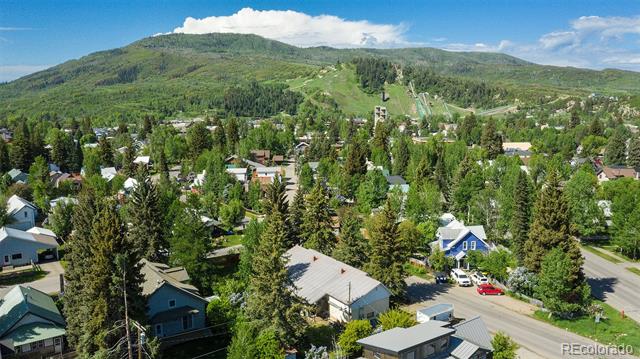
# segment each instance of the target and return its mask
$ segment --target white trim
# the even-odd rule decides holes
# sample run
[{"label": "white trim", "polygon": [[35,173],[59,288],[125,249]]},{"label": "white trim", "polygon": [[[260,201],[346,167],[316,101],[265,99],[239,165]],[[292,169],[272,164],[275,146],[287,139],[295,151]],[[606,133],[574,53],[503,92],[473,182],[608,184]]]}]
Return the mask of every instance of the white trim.
[{"label": "white trim", "polygon": [[462,250],[464,251],[468,250],[468,242],[466,241],[464,241],[462,245]]},{"label": "white trim", "polygon": [[474,240],[472,241],[471,242],[470,249],[472,250],[476,250],[476,241]]}]

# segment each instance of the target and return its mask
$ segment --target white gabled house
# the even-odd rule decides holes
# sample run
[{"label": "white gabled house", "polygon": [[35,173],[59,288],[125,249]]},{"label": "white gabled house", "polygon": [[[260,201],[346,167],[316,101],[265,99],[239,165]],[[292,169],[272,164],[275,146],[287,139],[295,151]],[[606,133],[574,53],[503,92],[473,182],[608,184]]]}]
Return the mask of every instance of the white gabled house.
[{"label": "white gabled house", "polygon": [[365,272],[334,259],[319,252],[299,246],[295,246],[286,252],[288,259],[287,268],[296,288],[296,294],[311,304],[315,304],[320,314],[327,316],[333,321],[344,322],[354,319],[371,319],[388,310],[391,293],[383,284],[372,278]]},{"label": "white gabled house", "polygon": [[6,226],[8,227],[23,230],[27,230],[35,226],[35,222],[37,215],[37,207],[32,203],[16,195],[12,195],[7,202],[7,212],[12,219],[11,223]]},{"label": "white gabled house", "polygon": [[457,268],[469,268],[466,258],[468,251],[479,251],[483,253],[488,253],[496,248],[494,244],[488,241],[483,225],[475,225],[467,226],[462,223],[449,214],[451,217],[442,216],[441,221],[447,224],[438,228],[436,234],[436,240],[430,244],[432,248],[436,248],[444,252],[446,256],[455,258]]},{"label": "white gabled house", "polygon": [[247,182],[247,168],[227,168],[226,171],[230,175],[235,177],[235,179],[241,183],[243,183]]}]

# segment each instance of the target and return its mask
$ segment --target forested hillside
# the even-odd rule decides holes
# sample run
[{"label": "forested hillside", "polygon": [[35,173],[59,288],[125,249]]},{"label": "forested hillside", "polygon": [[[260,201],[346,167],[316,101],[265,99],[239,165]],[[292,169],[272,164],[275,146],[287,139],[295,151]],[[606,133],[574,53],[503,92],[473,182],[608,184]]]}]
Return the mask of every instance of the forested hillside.
[{"label": "forested hillside", "polygon": [[[323,67],[347,62],[361,65],[372,58],[382,59],[390,76],[395,70],[390,65],[420,69],[406,74],[405,78],[414,78],[419,91],[437,92],[459,106],[490,106],[502,99],[514,88],[517,92],[514,96],[532,98],[561,92],[582,93],[599,92],[617,94],[640,93],[640,74],[616,70],[598,71],[537,65],[503,54],[451,52],[429,48],[387,49],[335,49],[326,47],[300,48],[253,35],[223,34],[191,35],[174,34],[147,38],[122,48],[99,52],[59,65],[0,86],[0,116],[17,115],[31,115],[48,112],[64,116],[95,116],[107,119],[112,117],[125,118],[139,114],[152,113],[161,117],[173,116],[179,113],[199,113],[210,110],[230,110],[224,95],[236,87],[247,88],[252,81],[286,84],[287,80],[316,78]],[[394,80],[396,75],[375,79],[371,71],[368,78],[359,76],[359,88],[371,94],[381,90],[384,81]],[[240,111],[231,108],[231,113],[262,116],[274,111]],[[460,87],[471,87],[471,94],[460,92]],[[291,105],[277,106],[280,111]]]}]

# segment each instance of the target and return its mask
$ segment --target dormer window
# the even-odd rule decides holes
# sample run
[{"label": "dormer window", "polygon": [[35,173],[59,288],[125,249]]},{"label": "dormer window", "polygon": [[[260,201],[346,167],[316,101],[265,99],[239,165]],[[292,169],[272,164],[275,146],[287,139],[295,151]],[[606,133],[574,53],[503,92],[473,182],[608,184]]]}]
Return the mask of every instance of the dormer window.
[{"label": "dormer window", "polygon": [[170,308],[174,308],[176,306],[176,302],[175,299],[171,299],[171,301],[170,299],[168,303],[169,307]]}]

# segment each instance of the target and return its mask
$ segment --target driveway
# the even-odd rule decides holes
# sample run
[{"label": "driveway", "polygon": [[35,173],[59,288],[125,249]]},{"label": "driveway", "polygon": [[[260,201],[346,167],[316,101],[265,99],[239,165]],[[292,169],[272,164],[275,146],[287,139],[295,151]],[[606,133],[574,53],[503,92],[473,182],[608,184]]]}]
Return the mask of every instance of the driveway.
[{"label": "driveway", "polygon": [[590,252],[582,250],[582,254],[585,258],[584,269],[585,273],[592,288],[592,294],[618,310],[623,310],[628,317],[640,322],[640,276],[627,270],[626,267],[637,266],[637,264],[628,262],[618,263],[613,263]]},{"label": "driveway", "polygon": [[[40,268],[48,274],[43,278],[32,282],[23,283],[20,285],[29,286],[48,294],[53,293],[58,293],[60,290],[60,281],[59,277],[64,271],[59,261],[49,262],[40,264]],[[15,286],[0,286],[0,297],[2,297]]]},{"label": "driveway", "polygon": [[293,203],[294,198],[298,188],[298,177],[295,171],[295,159],[291,158],[287,160],[288,164],[284,167],[285,169],[286,189],[286,194],[289,205]]},{"label": "driveway", "polygon": [[520,358],[552,358],[572,357],[567,354],[563,356],[561,349],[563,343],[575,343],[585,345],[595,345],[596,343],[591,340],[558,328],[530,317],[535,308],[528,304],[507,296],[481,296],[477,294],[474,287],[465,288],[446,285],[437,285],[414,276],[407,278],[409,296],[413,304],[409,305],[406,309],[412,312],[437,303],[450,303],[454,305],[454,316],[462,318],[470,318],[480,315],[491,333],[499,331],[505,332],[522,347],[518,353]]}]

